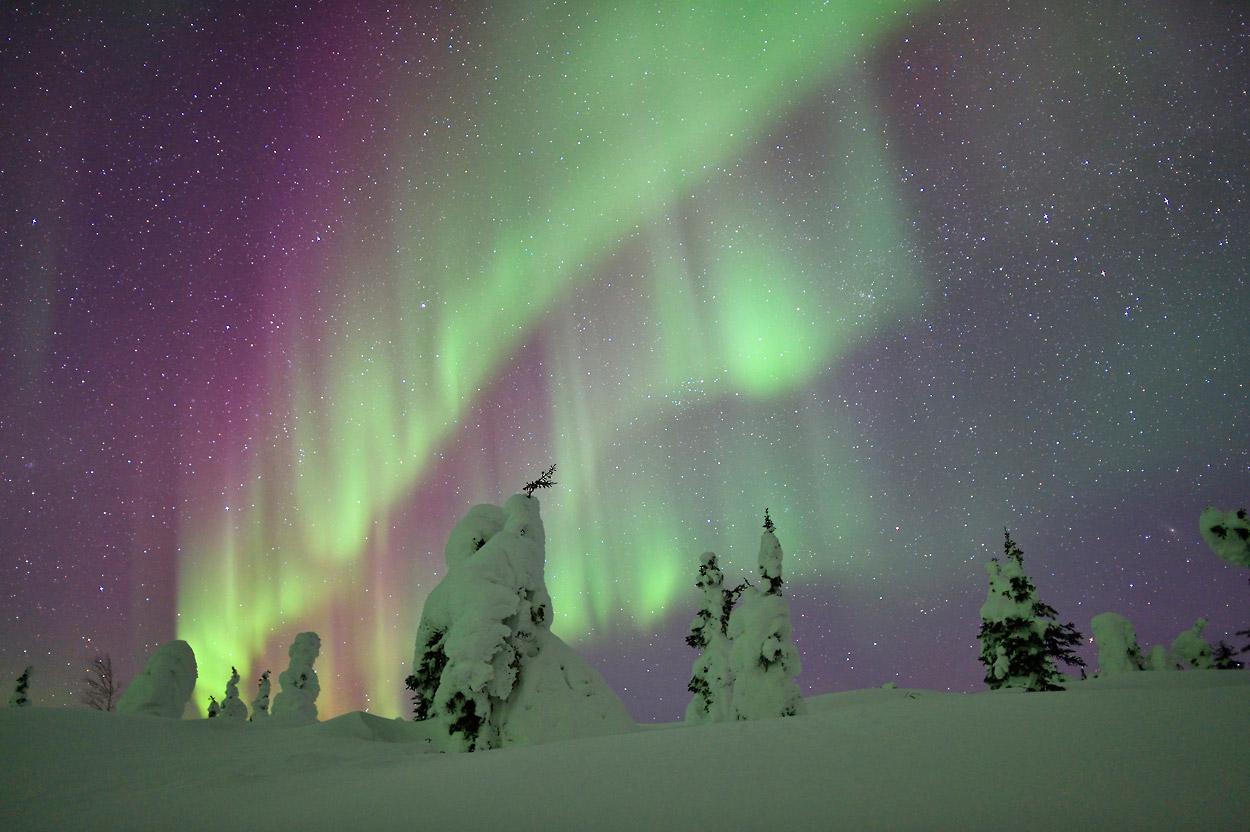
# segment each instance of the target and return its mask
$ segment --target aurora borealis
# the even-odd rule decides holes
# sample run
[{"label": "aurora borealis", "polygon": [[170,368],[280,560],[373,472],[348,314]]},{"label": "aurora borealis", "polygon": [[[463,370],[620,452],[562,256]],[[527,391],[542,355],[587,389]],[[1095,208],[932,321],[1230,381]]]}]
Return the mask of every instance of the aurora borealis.
[{"label": "aurora borealis", "polygon": [[986,591],[982,565],[1010,525],[1042,597],[1087,634],[1090,616],[1111,609],[1131,618],[1144,644],[1164,642],[1206,615],[1214,641],[1250,624],[1246,578],[1205,550],[1196,531],[1201,508],[1250,500],[1247,386],[1250,138],[1246,12],[1237,3],[1036,5],[850,1],[825,3],[316,4],[310,7],[152,3],[102,10],[37,5],[6,10],[0,52],[0,348],[0,565],[4,570],[0,671],[36,664],[35,702],[62,703],[93,650],[110,651],[124,679],[157,642],[185,637],[199,660],[201,705],[230,675],[278,671],[295,632],[320,632],[323,715],[361,707],[398,715],[422,599],[439,579],[445,535],[473,502],[500,502],[553,461],[560,486],[542,495],[556,631],[599,667],[639,718],[674,718],[684,707],[698,553],[717,550],[731,577],[751,573],[765,505],[779,526],[807,692],[881,684],[977,689],[976,612]]}]

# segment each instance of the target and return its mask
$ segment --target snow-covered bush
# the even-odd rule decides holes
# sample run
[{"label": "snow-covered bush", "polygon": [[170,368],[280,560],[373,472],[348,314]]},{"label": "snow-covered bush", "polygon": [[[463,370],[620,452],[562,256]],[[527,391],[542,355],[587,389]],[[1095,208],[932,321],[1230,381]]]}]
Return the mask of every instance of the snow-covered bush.
[{"label": "snow-covered bush", "polygon": [[197,667],[194,654],[187,641],[175,640],[160,646],[147,662],[143,670],[129,685],[117,704],[117,711],[127,713],[138,713],[176,719],[181,717],[194,689],[197,676]]},{"label": "snow-covered bush", "polygon": [[730,644],[727,635],[728,613],[732,608],[734,592],[723,587],[723,575],[714,552],[705,552],[700,557],[699,576],[695,584],[702,592],[701,604],[686,638],[687,645],[700,651],[692,666],[692,676],[687,688],[694,694],[686,710],[685,721],[692,723],[704,723],[726,721],[734,718],[731,702],[733,680],[729,665]]},{"label": "snow-covered bush", "polygon": [[1185,669],[1211,669],[1213,665],[1213,653],[1212,646],[1201,635],[1208,622],[1205,618],[1199,618],[1193,626],[1179,634],[1173,642],[1171,647],[1170,656],[1172,663]]},{"label": "snow-covered bush", "polygon": [[545,539],[538,498],[516,493],[503,506],[475,505],[450,534],[446,549],[447,573],[425,601],[415,645],[412,675],[407,678],[417,720],[435,720],[445,726],[448,750],[465,751],[631,729],[633,725],[621,704],[599,675],[550,632],[553,606],[544,579]]},{"label": "snow-covered bush", "polygon": [[1145,669],[1152,671],[1168,671],[1176,669],[1175,665],[1170,661],[1169,652],[1166,646],[1162,645],[1154,645],[1149,652],[1145,665]]},{"label": "snow-covered bush", "polygon": [[1098,649],[1099,675],[1110,675],[1143,670],[1145,663],[1133,626],[1128,619],[1114,612],[1106,612],[1095,616],[1091,621],[1091,630]]},{"label": "snow-covered bush", "polygon": [[207,719],[215,719],[220,713],[221,709],[215,697],[210,695],[210,701],[207,710]]},{"label": "snow-covered bush", "polygon": [[248,716],[247,707],[241,700],[239,696],[238,683],[240,678],[237,669],[232,666],[232,674],[226,685],[225,694],[221,704],[220,715],[227,718],[246,720]]},{"label": "snow-covered bush", "polygon": [[1200,516],[1199,524],[1202,538],[1216,555],[1232,564],[1244,567],[1250,567],[1250,516],[1244,508],[1236,511],[1224,511],[1214,507],[1207,507]]},{"label": "snow-covered bush", "polygon": [[980,641],[982,662],[986,668],[985,681],[990,688],[1019,687],[1032,691],[1061,690],[1064,677],[1056,668],[1055,660],[1083,667],[1085,662],[1071,650],[1080,640],[1080,635],[1071,623],[1060,626],[1055,620],[1057,613],[1053,608],[1037,599],[1033,583],[1024,571],[1022,552],[1005,529],[1004,559],[993,558],[986,567],[990,582],[987,598],[981,609]]},{"label": "snow-covered bush", "polygon": [[17,678],[14,691],[8,701],[10,707],[27,707],[30,705],[29,694],[29,686],[31,674],[33,670],[33,666],[27,666],[21,675]]},{"label": "snow-covered bush", "polygon": [[799,655],[793,642],[788,604],[782,594],[782,549],[774,533],[775,527],[766,512],[759,554],[760,585],[745,590],[730,617],[728,631],[730,642],[730,670],[733,678],[732,705],[736,720],[747,720],[796,715],[803,712],[803,700],[795,679],[801,671]]},{"label": "snow-covered bush", "polygon": [[274,697],[271,715],[275,720],[297,724],[309,724],[317,721],[316,699],[319,693],[319,681],[313,665],[320,652],[321,640],[315,632],[304,632],[297,635],[288,652],[290,660],[288,668],[280,674],[279,681],[282,690]]},{"label": "snow-covered bush", "polygon": [[258,689],[257,694],[252,704],[252,721],[263,720],[269,716],[271,682],[270,681],[270,670],[265,670],[258,681]]}]

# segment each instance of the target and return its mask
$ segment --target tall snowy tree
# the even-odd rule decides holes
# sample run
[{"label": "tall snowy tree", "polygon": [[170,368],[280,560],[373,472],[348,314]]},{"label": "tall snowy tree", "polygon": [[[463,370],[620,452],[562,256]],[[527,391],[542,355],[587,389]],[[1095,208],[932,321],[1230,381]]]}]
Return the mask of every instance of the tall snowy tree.
[{"label": "tall snowy tree", "polygon": [[148,660],[142,672],[133,679],[117,703],[117,711],[124,713],[139,713],[175,719],[181,718],[194,689],[198,673],[195,657],[189,643],[177,639],[160,646]]},{"label": "tall snowy tree", "polygon": [[734,607],[729,620],[728,635],[731,643],[730,668],[733,680],[732,703],[735,718],[739,720],[765,719],[802,713],[804,704],[795,679],[801,671],[799,655],[793,642],[788,605],[782,593],[782,549],[775,535],[775,527],[766,509],[759,554],[760,584],[743,592],[740,603]]},{"label": "tall snowy tree", "polygon": [[1208,622],[1205,618],[1199,618],[1192,627],[1180,633],[1172,643],[1170,657],[1173,664],[1184,669],[1211,669],[1214,664],[1212,645],[1203,638],[1202,634]]},{"label": "tall snowy tree", "polygon": [[[706,552],[701,555],[698,578],[695,584],[702,592],[701,604],[686,638],[686,644],[701,652],[692,666],[692,676],[687,688],[694,694],[686,710],[685,721],[692,723],[720,722],[735,718],[731,707],[732,677],[729,666],[730,643],[727,635],[728,615],[726,609],[726,597],[734,592],[723,587],[723,575],[714,552]],[[732,599],[728,606],[732,610]]]},{"label": "tall snowy tree", "polygon": [[271,715],[275,720],[298,724],[308,724],[317,722],[317,711],[316,700],[320,690],[318,677],[314,667],[315,660],[319,655],[321,643],[319,636],[314,632],[304,632],[297,635],[288,652],[290,661],[287,669],[280,674],[279,681],[282,690],[274,697]]},{"label": "tall snowy tree", "polygon": [[231,719],[247,720],[248,716],[247,708],[240,698],[238,689],[239,675],[237,669],[232,666],[232,674],[226,685],[225,692],[220,711],[221,716]]},{"label": "tall snowy tree", "polygon": [[117,694],[117,690],[110,657],[107,653],[94,658],[86,676],[81,680],[83,700],[88,707],[104,711],[112,711]]},{"label": "tall snowy tree", "polygon": [[269,716],[271,682],[270,681],[270,671],[266,669],[258,680],[258,689],[257,694],[252,704],[252,721],[263,720]]},{"label": "tall snowy tree", "polygon": [[8,701],[9,706],[17,708],[30,706],[29,693],[30,678],[33,670],[33,666],[27,666],[22,674],[17,678],[14,691]]},{"label": "tall snowy tree", "polygon": [[1098,650],[1099,674],[1104,676],[1143,670],[1147,662],[1142,654],[1133,626],[1128,619],[1114,612],[1106,612],[1095,616],[1091,621],[1091,631]]},{"label": "tall snowy tree", "polygon": [[982,662],[986,668],[985,681],[990,688],[1019,687],[1032,691],[1062,690],[1064,677],[1054,663],[1061,661],[1069,665],[1084,667],[1085,663],[1073,650],[1082,637],[1073,625],[1056,623],[1056,610],[1038,599],[1033,582],[1024,571],[1022,552],[1005,529],[1004,559],[993,558],[987,566],[990,582],[987,598],[981,609],[980,641]]},{"label": "tall snowy tree", "polygon": [[532,492],[552,484],[550,470],[502,506],[476,505],[453,529],[446,547],[447,574],[425,600],[414,651],[413,672],[405,682],[413,693],[414,719],[435,721],[445,729],[445,750],[463,752],[633,729],[633,724],[621,703],[599,674],[550,631],[553,614],[544,576],[545,536],[539,501]]}]

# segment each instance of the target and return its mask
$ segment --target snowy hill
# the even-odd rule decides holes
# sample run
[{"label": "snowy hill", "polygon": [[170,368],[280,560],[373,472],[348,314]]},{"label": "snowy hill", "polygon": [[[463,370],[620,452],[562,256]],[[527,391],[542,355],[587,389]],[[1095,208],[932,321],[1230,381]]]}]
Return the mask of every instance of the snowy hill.
[{"label": "snowy hill", "polygon": [[445,829],[639,830],[949,829],[1250,830],[1250,673],[1195,670],[1183,673],[1140,673],[1076,683],[1066,692],[952,694],[898,689],[853,691],[808,699],[808,714],[794,718],[661,729],[468,754],[428,753],[424,725],[355,713],[316,725],[288,728],[220,720],[180,721],[77,709],[0,710],[0,828],[8,830]]}]

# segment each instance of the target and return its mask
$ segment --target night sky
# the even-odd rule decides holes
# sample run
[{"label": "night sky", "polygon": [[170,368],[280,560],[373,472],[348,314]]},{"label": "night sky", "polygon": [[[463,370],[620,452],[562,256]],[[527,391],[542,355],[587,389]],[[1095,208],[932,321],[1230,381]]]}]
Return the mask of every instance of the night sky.
[{"label": "night sky", "polygon": [[281,668],[295,632],[319,631],[322,717],[357,708],[400,715],[422,600],[441,576],[445,535],[473,502],[501,502],[554,461],[560,486],[541,493],[557,631],[602,671],[638,719],[679,717],[694,653],[682,641],[699,599],[694,586],[699,552],[718,551],[730,582],[754,573],[764,507],[778,524],[806,693],[881,685],[983,690],[975,640],[988,560],[1010,526],[1042,598],[1088,635],[1091,616],[1110,609],[1130,617],[1147,648],[1208,617],[1212,642],[1250,625],[1249,576],[1210,554],[1196,531],[1200,509],[1250,501],[1250,54],[1250,12],[1240,2],[864,2],[414,3],[153,3],[9,4],[0,17],[0,663],[5,687],[30,663],[35,704],[67,704],[90,655],[108,651],[127,681],[156,643],[185,637],[199,658],[201,707],[237,665],[245,678]]}]

